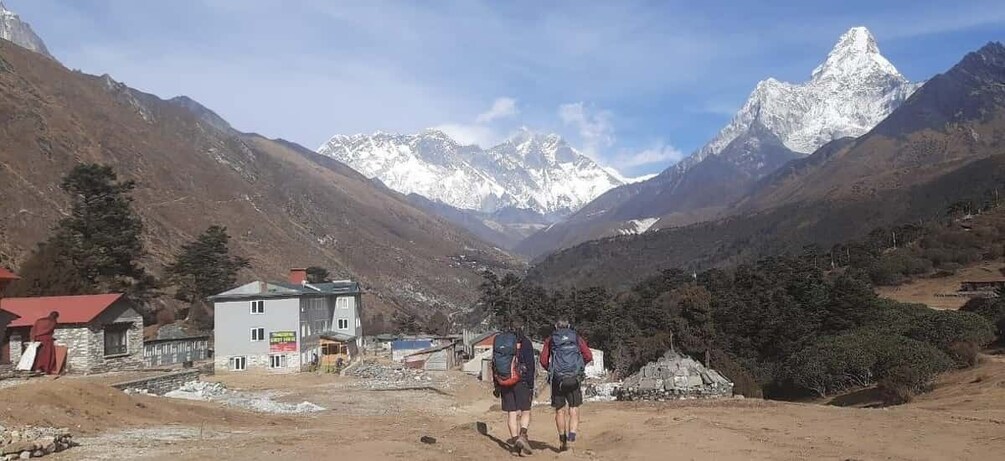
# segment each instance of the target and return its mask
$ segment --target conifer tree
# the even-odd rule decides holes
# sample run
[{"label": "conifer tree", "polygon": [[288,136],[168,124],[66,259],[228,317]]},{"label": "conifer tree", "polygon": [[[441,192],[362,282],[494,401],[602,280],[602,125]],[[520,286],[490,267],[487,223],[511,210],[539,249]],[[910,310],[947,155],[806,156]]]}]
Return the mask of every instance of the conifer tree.
[{"label": "conifer tree", "polygon": [[194,241],[185,244],[165,270],[168,282],[177,287],[175,297],[180,300],[191,302],[203,300],[207,297],[227,290],[233,287],[236,282],[238,270],[250,266],[248,259],[230,253],[229,242],[230,238],[225,227],[214,225],[208,228]]}]

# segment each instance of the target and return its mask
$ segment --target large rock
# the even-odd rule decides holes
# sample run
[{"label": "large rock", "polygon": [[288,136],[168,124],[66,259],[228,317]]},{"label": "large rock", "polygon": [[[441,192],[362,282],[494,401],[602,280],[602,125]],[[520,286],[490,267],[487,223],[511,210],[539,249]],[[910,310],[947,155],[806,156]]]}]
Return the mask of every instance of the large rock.
[{"label": "large rock", "polygon": [[706,368],[701,363],[674,351],[669,351],[660,359],[646,365],[635,374],[625,379],[622,385],[616,392],[617,400],[672,400],[679,399],[732,397],[733,383],[714,370]]}]

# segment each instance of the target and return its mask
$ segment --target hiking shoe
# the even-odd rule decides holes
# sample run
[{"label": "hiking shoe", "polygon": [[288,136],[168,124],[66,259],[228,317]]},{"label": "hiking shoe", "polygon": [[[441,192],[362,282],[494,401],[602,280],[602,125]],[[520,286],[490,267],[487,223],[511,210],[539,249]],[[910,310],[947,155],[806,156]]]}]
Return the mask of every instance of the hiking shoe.
[{"label": "hiking shoe", "polygon": [[526,435],[527,434],[522,434],[517,438],[516,443],[522,455],[532,455],[533,453],[530,444],[529,440]]},{"label": "hiking shoe", "polygon": [[560,452],[564,452],[568,450],[568,444],[567,437],[564,435],[560,435],[559,440],[559,450]]}]

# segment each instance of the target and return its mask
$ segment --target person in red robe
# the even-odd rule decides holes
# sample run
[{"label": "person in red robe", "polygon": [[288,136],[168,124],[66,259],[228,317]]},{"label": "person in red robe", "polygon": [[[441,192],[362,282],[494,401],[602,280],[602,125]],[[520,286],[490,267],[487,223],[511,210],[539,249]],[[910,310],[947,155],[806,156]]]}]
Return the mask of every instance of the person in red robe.
[{"label": "person in red robe", "polygon": [[30,332],[30,336],[33,341],[41,343],[37,351],[33,369],[46,374],[54,374],[56,367],[56,359],[54,337],[54,333],[58,323],[59,312],[52,311],[47,317],[40,318],[36,321]]}]

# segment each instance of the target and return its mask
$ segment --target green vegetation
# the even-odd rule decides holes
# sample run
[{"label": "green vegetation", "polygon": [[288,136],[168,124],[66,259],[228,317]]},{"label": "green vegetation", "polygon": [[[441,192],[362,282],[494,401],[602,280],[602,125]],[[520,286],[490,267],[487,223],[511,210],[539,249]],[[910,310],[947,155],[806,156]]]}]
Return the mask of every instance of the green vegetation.
[{"label": "green vegetation", "polygon": [[322,267],[316,266],[311,266],[306,268],[307,280],[310,283],[322,283],[331,281],[330,272],[326,269]]},{"label": "green vegetation", "polygon": [[63,178],[61,189],[69,195],[71,200],[70,214],[58,222],[48,240],[40,244],[19,271],[22,279],[11,286],[11,296],[40,295],[62,295],[107,292],[125,292],[138,301],[147,300],[156,295],[156,281],[138,262],[145,254],[141,237],[143,225],[131,206],[132,200],[130,195],[136,185],[131,181],[119,181],[111,167],[94,164],[77,165]]},{"label": "green vegetation", "polygon": [[965,312],[935,312],[923,306],[905,305],[876,297],[867,272],[850,268],[825,272],[817,254],[807,252],[799,256],[773,257],[725,270],[717,269],[691,274],[677,269],[665,270],[624,292],[614,293],[598,288],[549,291],[512,275],[486,274],[481,304],[499,325],[516,320],[530,326],[530,331],[543,336],[554,318],[566,315],[593,346],[607,351],[608,363],[620,376],[630,373],[664,353],[672,345],[718,369],[735,382],[738,393],[788,399],[806,395],[829,395],[857,387],[879,384],[888,403],[904,402],[915,393],[925,391],[936,373],[973,364],[978,350],[994,339],[991,323],[979,315]]},{"label": "green vegetation", "polygon": [[186,243],[176,255],[174,261],[165,267],[165,278],[168,283],[176,287],[175,298],[190,303],[187,319],[201,328],[211,329],[213,325],[210,310],[204,301],[208,296],[228,290],[236,284],[238,270],[249,267],[249,262],[246,258],[231,255],[229,245],[230,237],[224,227],[214,225],[210,227],[190,243]]}]

